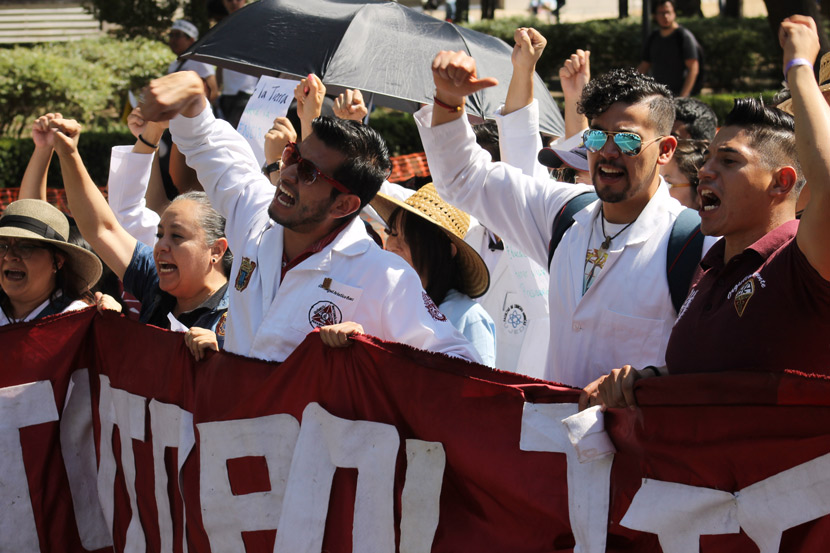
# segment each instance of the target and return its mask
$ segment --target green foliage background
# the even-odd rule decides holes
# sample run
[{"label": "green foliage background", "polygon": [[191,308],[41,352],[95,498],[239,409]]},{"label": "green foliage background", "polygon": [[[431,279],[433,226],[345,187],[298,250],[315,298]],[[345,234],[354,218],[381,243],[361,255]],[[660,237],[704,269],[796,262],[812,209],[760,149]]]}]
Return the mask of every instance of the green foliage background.
[{"label": "green foliage background", "polygon": [[[97,185],[106,184],[110,146],[134,142],[120,119],[128,91],[137,91],[153,78],[164,74],[173,56],[165,43],[139,36],[131,39],[109,38],[4,48],[0,57],[0,138],[0,186],[18,186],[32,149],[31,140],[23,137],[32,121],[47,111],[57,111],[82,122],[87,130],[81,138],[81,152]],[[763,93],[764,98],[770,100],[780,81],[780,54],[765,18],[736,20],[717,18],[694,18],[680,21],[696,34],[706,51],[706,86],[716,91],[700,98],[713,107],[720,119],[730,110],[734,97]],[[599,20],[576,24],[545,24],[530,18],[509,18],[474,23],[470,27],[499,37],[512,44],[513,31],[519,26],[534,26],[547,36],[548,43],[537,70],[553,91],[559,91],[558,68],[578,47],[591,49],[592,74],[597,75],[612,68],[637,65],[639,58],[641,41],[639,20]],[[373,112],[370,122],[387,140],[394,156],[423,150],[411,115],[380,109]],[[136,25],[128,34],[159,36],[169,23],[157,12],[142,12],[145,21],[156,21],[153,25]],[[55,162],[50,173],[49,186],[61,187],[58,171]],[[147,0],[134,0],[136,7]],[[164,1],[156,6],[164,8]]]}]

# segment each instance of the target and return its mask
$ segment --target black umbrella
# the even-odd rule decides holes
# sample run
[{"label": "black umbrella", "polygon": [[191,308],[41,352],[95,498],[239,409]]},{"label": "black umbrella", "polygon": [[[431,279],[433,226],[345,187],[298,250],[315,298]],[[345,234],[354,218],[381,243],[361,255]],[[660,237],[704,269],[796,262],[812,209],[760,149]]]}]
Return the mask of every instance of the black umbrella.
[{"label": "black umbrella", "polygon": [[[510,58],[513,49],[500,39],[448,23],[393,2],[378,1],[367,3],[344,0],[260,0],[241,9],[221,22],[188,50],[185,57],[253,75],[292,76],[302,78],[313,72],[319,76],[333,94],[348,88],[360,88],[375,104],[410,112],[416,111],[421,103],[431,103],[434,92],[430,63],[440,50],[464,50],[476,59],[479,77],[496,77],[500,84],[468,97],[467,112],[481,118],[491,117],[505,99],[512,69]],[[540,127],[543,132],[556,136],[564,135],[564,124],[561,114],[540,77],[534,76],[535,97],[540,101]]]}]

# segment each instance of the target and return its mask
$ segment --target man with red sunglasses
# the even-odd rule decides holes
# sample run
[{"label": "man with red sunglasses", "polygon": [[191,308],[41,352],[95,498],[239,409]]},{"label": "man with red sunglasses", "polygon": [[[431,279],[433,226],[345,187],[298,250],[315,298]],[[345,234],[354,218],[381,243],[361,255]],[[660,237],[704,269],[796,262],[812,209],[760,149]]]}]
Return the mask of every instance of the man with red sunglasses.
[{"label": "man with red sunglasses", "polygon": [[[573,224],[565,230],[550,260],[549,249],[559,216],[575,197],[592,190],[590,186],[537,179],[505,163],[494,163],[478,145],[462,111],[466,96],[496,81],[477,77],[474,59],[461,52],[440,52],[432,64],[436,89],[435,102],[415,114],[436,187],[443,198],[478,218],[482,223],[538,262],[550,266],[549,310],[551,334],[545,378],[575,386],[584,386],[631,356],[643,365],[665,366],[666,343],[677,315],[672,299],[667,275],[668,242],[683,207],[670,196],[659,175],[659,168],[671,159],[677,140],[670,135],[675,114],[672,96],[666,87],[632,70],[615,70],[589,82],[583,91],[579,107],[591,124],[584,137],[594,189],[599,198],[571,215]],[[498,124],[515,136],[524,128],[538,133],[538,115],[532,82],[535,66],[545,45],[544,37],[534,29],[517,29],[513,58],[514,71]],[[503,134],[502,145],[510,138]]]},{"label": "man with red sunglasses", "polygon": [[[276,189],[263,173],[246,141],[230,125],[213,117],[195,73],[185,71],[154,80],[144,92],[143,112],[149,120],[171,119],[170,130],[177,145],[199,177],[215,208],[226,217],[226,235],[234,256],[225,349],[246,356],[282,362],[313,329],[326,328],[326,336],[340,345],[352,334],[363,331],[380,338],[479,362],[475,350],[425,298],[419,277],[401,258],[377,247],[356,215],[375,195],[391,168],[385,143],[373,128],[351,121],[322,117],[313,122],[312,133],[299,144],[290,143],[283,152]],[[343,321],[356,321],[359,325],[348,325]]]}]

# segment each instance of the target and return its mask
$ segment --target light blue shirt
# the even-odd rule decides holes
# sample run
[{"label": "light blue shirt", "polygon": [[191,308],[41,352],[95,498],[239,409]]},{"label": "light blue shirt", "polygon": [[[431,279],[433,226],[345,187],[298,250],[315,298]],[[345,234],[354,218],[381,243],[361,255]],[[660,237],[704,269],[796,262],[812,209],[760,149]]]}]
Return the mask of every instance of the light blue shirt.
[{"label": "light blue shirt", "polygon": [[444,300],[439,306],[440,311],[444,314],[457,330],[463,334],[473,345],[482,359],[484,365],[495,368],[496,352],[496,333],[494,321],[482,306],[466,295],[452,288],[446,295]]}]

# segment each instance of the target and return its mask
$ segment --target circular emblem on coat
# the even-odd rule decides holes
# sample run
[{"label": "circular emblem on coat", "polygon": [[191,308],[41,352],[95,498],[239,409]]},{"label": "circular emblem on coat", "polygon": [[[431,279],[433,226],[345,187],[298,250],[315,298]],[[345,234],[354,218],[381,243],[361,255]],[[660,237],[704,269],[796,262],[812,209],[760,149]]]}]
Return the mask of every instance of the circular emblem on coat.
[{"label": "circular emblem on coat", "polygon": [[426,308],[433,319],[439,321],[446,321],[447,319],[445,315],[441,312],[432,299],[426,292],[422,292],[422,295],[424,302]]},{"label": "circular emblem on coat", "polygon": [[522,307],[517,304],[509,305],[504,311],[503,318],[503,326],[508,333],[516,335],[525,332],[527,325],[527,317]]},{"label": "circular emblem on coat", "polygon": [[342,313],[339,307],[335,304],[328,301],[319,301],[311,306],[308,315],[309,322],[312,328],[316,328],[336,324],[342,322]]}]

